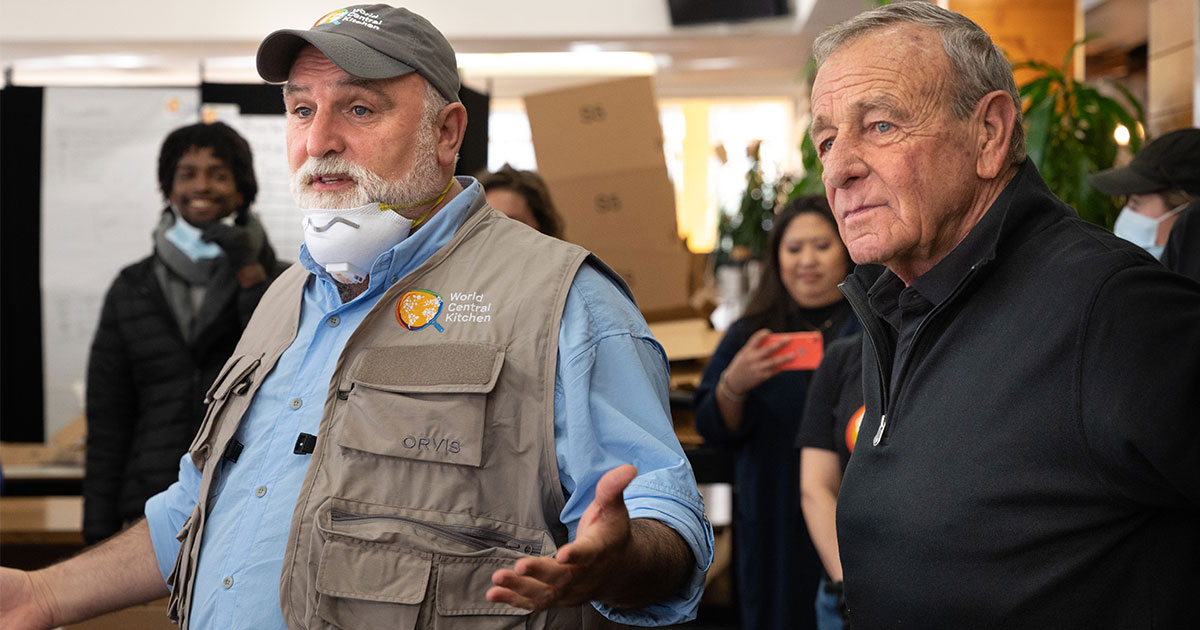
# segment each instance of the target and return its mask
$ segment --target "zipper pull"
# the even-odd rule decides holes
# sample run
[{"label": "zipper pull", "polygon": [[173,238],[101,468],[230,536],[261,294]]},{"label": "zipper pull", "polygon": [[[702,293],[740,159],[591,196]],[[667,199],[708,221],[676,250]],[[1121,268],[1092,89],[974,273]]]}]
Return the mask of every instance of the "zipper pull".
[{"label": "zipper pull", "polygon": [[886,426],[887,422],[886,418],[886,414],[882,414],[878,430],[873,439],[873,446],[878,446],[880,443],[884,433]]}]

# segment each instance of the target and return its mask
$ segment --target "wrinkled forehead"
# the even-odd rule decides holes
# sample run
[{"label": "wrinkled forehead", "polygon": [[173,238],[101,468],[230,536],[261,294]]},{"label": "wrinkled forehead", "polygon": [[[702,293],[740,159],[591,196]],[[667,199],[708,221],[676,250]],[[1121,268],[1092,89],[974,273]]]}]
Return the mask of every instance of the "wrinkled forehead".
[{"label": "wrinkled forehead", "polygon": [[813,84],[812,101],[815,127],[836,108],[858,108],[883,105],[902,108],[916,107],[920,103],[937,100],[944,91],[951,72],[948,58],[942,46],[940,35],[932,28],[906,24],[876,29],[848,41],[831,54],[818,71]]},{"label": "wrinkled forehead", "polygon": [[413,103],[418,107],[423,103],[425,80],[416,72],[384,79],[368,79],[349,74],[314,47],[308,46],[299,53],[294,61],[283,89],[283,97],[317,97],[318,93],[328,96],[353,96],[357,94],[369,93],[389,104],[402,102]]}]

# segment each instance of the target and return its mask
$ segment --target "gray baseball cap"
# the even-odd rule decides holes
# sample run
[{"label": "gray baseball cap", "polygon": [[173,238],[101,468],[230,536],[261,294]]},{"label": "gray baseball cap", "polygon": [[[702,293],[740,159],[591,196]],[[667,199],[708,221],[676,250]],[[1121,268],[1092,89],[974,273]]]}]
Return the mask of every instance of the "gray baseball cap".
[{"label": "gray baseball cap", "polygon": [[296,56],[303,47],[312,44],[341,69],[353,76],[366,79],[385,79],[416,72],[424,78],[448,101],[457,103],[460,83],[455,53],[448,41],[428,20],[406,9],[377,4],[351,6],[325,14],[308,30],[286,29],[273,32],[262,41],[257,54],[257,68],[261,77],[270,83],[286,81]]}]

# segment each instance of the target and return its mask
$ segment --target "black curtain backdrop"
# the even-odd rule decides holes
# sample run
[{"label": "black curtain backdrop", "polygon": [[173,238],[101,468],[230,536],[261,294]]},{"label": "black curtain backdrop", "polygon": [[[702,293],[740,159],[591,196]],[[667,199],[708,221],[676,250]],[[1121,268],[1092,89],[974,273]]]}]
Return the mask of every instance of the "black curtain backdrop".
[{"label": "black curtain backdrop", "polygon": [[455,174],[473,176],[487,169],[488,125],[490,105],[490,95],[475,91],[463,85],[459,93],[460,99],[467,110],[468,124],[460,150],[460,157]]},{"label": "black curtain backdrop", "polygon": [[43,89],[38,87],[8,87],[0,89],[0,268],[6,279],[0,285],[0,440],[19,442],[40,442],[44,440],[42,328],[40,278],[40,201],[42,150]]}]

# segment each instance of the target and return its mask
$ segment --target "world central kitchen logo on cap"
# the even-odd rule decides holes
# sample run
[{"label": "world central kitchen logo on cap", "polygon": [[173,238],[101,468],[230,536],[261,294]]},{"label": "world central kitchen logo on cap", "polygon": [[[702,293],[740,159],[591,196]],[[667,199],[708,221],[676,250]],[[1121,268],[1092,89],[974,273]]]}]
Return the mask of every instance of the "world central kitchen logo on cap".
[{"label": "world central kitchen logo on cap", "polygon": [[348,9],[340,9],[328,13],[318,20],[313,26],[314,28],[318,26],[331,23],[334,24],[340,24],[340,20],[348,13]]},{"label": "world central kitchen logo on cap", "polygon": [[440,332],[444,332],[443,327],[437,323],[436,319],[440,315],[443,305],[443,300],[439,294],[426,290],[412,290],[403,294],[397,303],[396,310],[397,318],[400,324],[409,330],[416,331],[426,327],[432,325]]},{"label": "world central kitchen logo on cap", "polygon": [[320,18],[313,26],[313,28],[323,25],[329,24],[341,26],[343,23],[359,25],[378,31],[383,24],[379,14],[369,12],[362,8],[356,8],[352,10],[348,9],[342,9],[333,11]]}]

